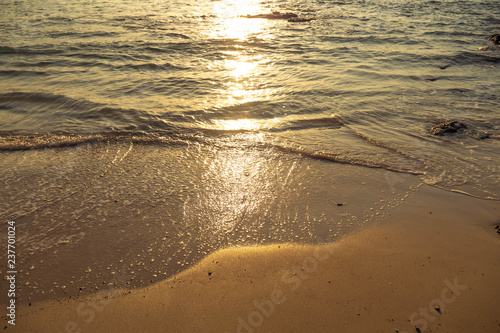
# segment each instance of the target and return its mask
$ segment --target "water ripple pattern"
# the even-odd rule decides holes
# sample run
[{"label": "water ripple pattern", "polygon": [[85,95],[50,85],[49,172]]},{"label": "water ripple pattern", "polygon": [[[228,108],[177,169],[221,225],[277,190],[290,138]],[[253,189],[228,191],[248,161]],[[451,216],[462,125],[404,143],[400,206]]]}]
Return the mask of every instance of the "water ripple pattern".
[{"label": "water ripple pattern", "polygon": [[[252,132],[262,134],[267,145],[314,157],[322,156],[333,161],[386,168],[420,175],[427,183],[487,198],[500,198],[498,156],[500,142],[499,95],[500,47],[487,40],[490,35],[498,33],[500,10],[495,0],[436,1],[362,0],[347,1],[221,0],[135,1],[23,1],[6,0],[1,3],[0,42],[0,82],[1,146],[2,150],[69,145],[117,136],[144,137],[154,141],[200,140],[217,146],[231,140],[231,133]],[[429,130],[439,122],[459,120],[468,126],[469,133],[442,137],[433,136]],[[294,12],[307,21],[299,22],[268,18],[264,14]]]}]

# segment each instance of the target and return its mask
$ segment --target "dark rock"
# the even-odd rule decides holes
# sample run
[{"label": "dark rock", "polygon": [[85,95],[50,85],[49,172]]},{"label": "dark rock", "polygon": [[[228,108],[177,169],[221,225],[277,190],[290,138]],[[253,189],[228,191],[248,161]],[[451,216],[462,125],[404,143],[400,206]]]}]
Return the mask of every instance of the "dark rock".
[{"label": "dark rock", "polygon": [[476,139],[481,140],[487,139],[491,137],[491,134],[487,132],[474,129],[469,127],[463,123],[456,121],[452,121],[450,122],[444,122],[437,125],[432,128],[431,131],[432,134],[441,136],[449,134],[455,134],[453,133],[463,134]]},{"label": "dark rock", "polygon": [[252,18],[274,19],[282,19],[287,20],[290,22],[306,22],[314,20],[315,19],[311,18],[298,17],[298,15],[294,13],[289,12],[287,13],[283,13],[276,11],[268,14],[244,15],[239,17]]},{"label": "dark rock", "polygon": [[460,122],[456,121],[450,121],[452,122],[447,122],[441,123],[435,126],[431,129],[431,133],[435,135],[444,135],[450,133],[462,133],[466,131],[468,127],[464,124]]},{"label": "dark rock", "polygon": [[489,37],[488,41],[489,40],[496,44],[500,44],[500,34],[495,34],[497,35],[494,35],[490,37]]},{"label": "dark rock", "polygon": [[499,235],[500,233],[500,225],[496,225],[494,228]]},{"label": "dark rock", "polygon": [[484,132],[482,131],[477,133],[477,138],[481,140],[485,139],[490,138],[490,133]]},{"label": "dark rock", "polygon": [[265,14],[247,15],[241,17],[251,18],[255,18],[274,19],[285,19],[296,18],[298,17],[297,14],[291,13],[283,13],[275,11],[269,14]]}]

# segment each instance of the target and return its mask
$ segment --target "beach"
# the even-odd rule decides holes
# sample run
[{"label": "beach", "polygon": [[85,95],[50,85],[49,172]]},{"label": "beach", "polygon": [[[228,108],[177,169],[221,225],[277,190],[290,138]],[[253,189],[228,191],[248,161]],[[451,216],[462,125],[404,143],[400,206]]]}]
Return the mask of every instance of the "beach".
[{"label": "beach", "polygon": [[210,0],[142,1],[4,0],[0,7],[0,276],[1,326],[5,332],[242,332],[418,332],[500,332],[500,213],[500,91],[498,71],[500,59],[498,0],[424,1],[375,0],[324,1],[306,0]]},{"label": "beach", "polygon": [[[213,245],[205,257],[189,262],[184,269],[167,271],[174,274],[160,281],[145,281],[139,286],[130,286],[141,272],[151,270],[167,256],[153,246],[154,260],[127,261],[113,235],[134,219],[136,236],[152,228],[136,222],[132,203],[121,219],[101,226],[89,224],[95,217],[82,218],[80,232],[92,235],[90,228],[97,228],[102,236],[99,243],[92,237],[35,251],[30,255],[25,251],[19,254],[25,261],[18,276],[19,286],[16,326],[7,326],[6,331],[23,332],[269,332],[283,331],[352,332],[366,331],[413,332],[418,328],[423,332],[497,332],[499,328],[499,296],[500,260],[498,256],[500,237],[495,231],[500,203],[446,191],[420,183],[417,176],[400,175],[381,170],[300,158],[295,167],[298,175],[314,168],[317,172],[308,174],[309,183],[300,186],[302,177],[286,184],[293,189],[283,200],[301,208],[307,206],[310,214],[338,221],[344,213],[366,219],[364,227],[342,231],[325,228],[322,237],[299,243],[275,235],[276,239],[260,244],[254,240],[233,245]],[[110,145],[105,148],[118,153],[118,158],[110,158],[109,175],[103,175],[96,169],[101,184],[91,182],[86,196],[93,193],[92,187],[101,190],[113,173],[122,174],[122,183],[133,189],[132,184],[153,185],[133,174],[123,176],[122,170],[131,170],[137,161],[143,162],[166,151],[165,147],[148,146]],[[75,153],[74,147],[58,151],[31,151],[11,154],[12,160],[42,154],[45,161]],[[90,250],[89,241],[104,258],[102,266],[92,257],[91,273],[85,273]],[[55,220],[59,213],[49,204],[25,216],[40,219],[46,209]],[[143,254],[144,246],[129,239],[125,247],[133,254]],[[27,169],[43,178],[47,169],[36,163]],[[71,210],[82,199],[69,196],[62,208]],[[278,209],[282,203],[274,203],[249,218],[256,219],[267,211]],[[74,170],[87,169],[89,161],[79,158]],[[99,152],[102,147],[89,145],[81,156],[88,156],[91,151]],[[42,257],[47,267],[28,268]],[[101,204],[103,213],[115,200]],[[322,196],[307,196],[311,188]],[[17,222],[18,230],[24,230],[21,217]],[[170,154],[177,154],[181,148],[170,148]],[[300,191],[299,201],[293,202],[296,191]],[[283,156],[278,153],[278,159],[284,168]],[[30,283],[38,282],[37,288],[30,289]],[[57,285],[40,283],[55,280]],[[171,236],[185,240],[181,234]],[[126,267],[118,262],[125,259]],[[148,211],[155,213],[152,204]]]},{"label": "beach", "polygon": [[[192,268],[168,280],[146,288],[132,291],[115,291],[108,297],[106,293],[74,300],[63,299],[22,308],[18,327],[27,331],[68,331],[97,332],[303,332],[357,332],[371,330],[378,332],[413,332],[417,326],[424,332],[499,332],[500,261],[498,254],[500,243],[499,235],[493,232],[492,222],[498,221],[498,204],[487,203],[429,188],[425,188],[416,193],[409,203],[387,221],[329,245],[303,246],[290,244],[222,250],[211,255]],[[475,208],[459,208],[473,204]]]}]

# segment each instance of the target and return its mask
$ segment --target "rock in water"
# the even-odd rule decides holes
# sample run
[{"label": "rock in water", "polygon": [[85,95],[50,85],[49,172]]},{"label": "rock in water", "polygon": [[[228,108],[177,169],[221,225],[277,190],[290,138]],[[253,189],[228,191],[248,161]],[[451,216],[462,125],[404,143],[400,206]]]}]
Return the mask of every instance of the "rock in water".
[{"label": "rock in water", "polygon": [[296,18],[298,17],[297,14],[291,13],[283,13],[275,11],[270,14],[266,14],[248,15],[242,17],[251,18],[255,18],[274,19],[287,19]]},{"label": "rock in water", "polygon": [[457,133],[457,132],[461,133],[467,130],[467,126],[464,124],[460,122],[456,121],[450,121],[452,122],[447,122],[441,123],[435,126],[431,129],[431,133],[435,135],[442,135],[450,133]]},{"label": "rock in water", "polygon": [[497,35],[494,35],[490,37],[489,37],[488,41],[489,40],[496,44],[500,44],[500,34],[495,34]]},{"label": "rock in water", "polygon": [[265,14],[247,15],[241,16],[239,17],[252,18],[273,19],[280,19],[287,20],[290,22],[308,22],[314,20],[314,18],[309,18],[299,17],[297,14],[289,12],[285,13],[281,13],[281,12],[276,11],[269,14]]}]

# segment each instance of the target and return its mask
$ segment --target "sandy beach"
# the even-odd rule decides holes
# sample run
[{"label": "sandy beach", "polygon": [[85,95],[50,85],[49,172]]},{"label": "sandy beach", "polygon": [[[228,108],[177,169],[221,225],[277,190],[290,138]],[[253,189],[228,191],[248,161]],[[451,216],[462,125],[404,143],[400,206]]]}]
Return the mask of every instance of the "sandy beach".
[{"label": "sandy beach", "polygon": [[[274,243],[251,246],[227,246],[208,255],[199,262],[167,279],[134,289],[121,281],[129,278],[126,271],[98,289],[79,296],[56,294],[33,302],[21,297],[15,327],[8,325],[6,332],[321,332],[500,332],[500,236],[493,227],[499,222],[500,202],[478,199],[418,183],[418,177],[410,176],[403,185],[412,190],[403,193],[401,202],[385,209],[382,218],[375,213],[366,226],[334,238],[319,239],[314,243],[300,245],[289,242]],[[309,166],[330,168],[363,174],[369,179],[381,179],[380,170],[309,161]],[[356,182],[352,182],[353,199],[347,201],[346,206],[369,200],[362,190],[370,185],[366,183],[355,191]],[[135,148],[123,163],[131,165],[135,151],[143,159],[146,151],[155,154],[154,148]],[[323,178],[314,184],[329,184]],[[24,283],[34,274],[23,278]]]},{"label": "sandy beach", "polygon": [[128,0],[44,1],[1,0],[0,5],[0,251],[0,330],[15,333],[227,333],[325,333],[500,333],[500,40],[498,0],[425,1],[201,0],[151,1]]}]

